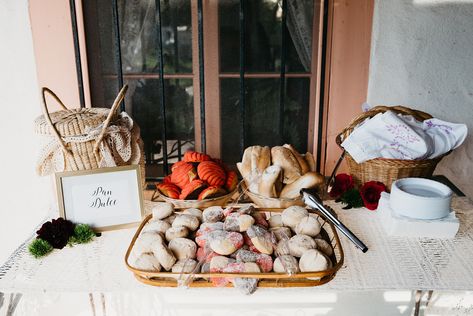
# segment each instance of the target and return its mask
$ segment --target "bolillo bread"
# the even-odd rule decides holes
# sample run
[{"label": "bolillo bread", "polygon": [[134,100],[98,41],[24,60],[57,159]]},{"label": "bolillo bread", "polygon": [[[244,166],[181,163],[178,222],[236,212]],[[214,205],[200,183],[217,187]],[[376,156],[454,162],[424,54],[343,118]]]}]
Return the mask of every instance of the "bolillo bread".
[{"label": "bolillo bread", "polygon": [[288,149],[289,149],[297,160],[300,166],[302,174],[304,174],[311,170],[308,164],[302,155],[290,144],[285,144],[282,146]]},{"label": "bolillo bread", "polygon": [[251,172],[250,168],[247,167],[250,165],[246,165],[242,162],[238,162],[236,165],[246,184],[248,189],[249,190],[254,193],[258,193],[258,189],[259,177],[256,173]]},{"label": "bolillo bread", "polygon": [[254,193],[259,193],[258,185],[263,172],[269,166],[271,161],[270,156],[270,151],[269,147],[255,146],[250,146],[245,149],[242,159],[242,162],[237,163],[237,167],[244,179],[246,183],[249,190]]},{"label": "bolillo bread", "polygon": [[292,199],[297,198],[300,194],[300,190],[304,188],[312,188],[318,186],[323,185],[324,181],[324,177],[320,174],[316,172],[309,172],[298,178],[296,181],[286,185],[282,190],[280,196],[282,198],[288,198]]},{"label": "bolillo bread", "polygon": [[280,166],[283,170],[283,183],[289,184],[297,180],[302,174],[301,168],[296,158],[293,154],[289,149],[282,146],[276,146],[271,149],[271,157],[273,164]]},{"label": "bolillo bread", "polygon": [[267,146],[261,147],[263,146],[251,146],[251,159],[251,168],[252,172],[256,172],[258,174],[262,174],[266,168],[270,165],[271,161],[270,152],[270,148]]},{"label": "bolillo bread", "polygon": [[282,171],[281,167],[277,165],[271,165],[265,169],[260,179],[258,188],[259,194],[268,197],[277,197],[277,194],[275,184],[279,177]]},{"label": "bolillo bread", "polygon": [[309,171],[316,171],[315,159],[314,158],[313,154],[309,152],[307,152],[304,156],[304,158],[307,163],[309,167]]}]

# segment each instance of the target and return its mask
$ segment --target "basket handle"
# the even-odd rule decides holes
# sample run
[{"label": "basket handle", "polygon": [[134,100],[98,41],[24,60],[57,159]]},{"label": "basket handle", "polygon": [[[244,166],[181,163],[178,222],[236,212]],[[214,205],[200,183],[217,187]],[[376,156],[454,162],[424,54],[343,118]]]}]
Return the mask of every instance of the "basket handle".
[{"label": "basket handle", "polygon": [[99,147],[100,144],[103,140],[106,130],[108,127],[112,119],[113,115],[124,98],[128,88],[128,84],[125,84],[121,89],[115,99],[113,103],[109,113],[105,121],[104,122],[103,127],[98,137],[94,146],[93,151],[97,159],[97,161],[99,161],[98,157]]},{"label": "basket handle", "polygon": [[342,130],[336,137],[336,142],[341,148],[341,144],[352,131],[352,130],[366,119],[373,117],[379,113],[383,113],[387,111],[392,111],[397,114],[410,115],[416,119],[422,121],[433,118],[430,114],[422,111],[413,109],[399,105],[397,106],[390,106],[378,105],[354,118],[349,125]]},{"label": "basket handle", "polygon": [[47,92],[50,95],[59,103],[63,110],[68,110],[68,109],[60,99],[53,91],[46,87],[42,87],[42,101],[43,99],[42,107],[42,111],[47,123],[52,131],[53,135],[61,146],[65,154],[72,158],[72,154],[65,144],[58,131],[52,122],[49,111],[47,106],[46,95]]}]

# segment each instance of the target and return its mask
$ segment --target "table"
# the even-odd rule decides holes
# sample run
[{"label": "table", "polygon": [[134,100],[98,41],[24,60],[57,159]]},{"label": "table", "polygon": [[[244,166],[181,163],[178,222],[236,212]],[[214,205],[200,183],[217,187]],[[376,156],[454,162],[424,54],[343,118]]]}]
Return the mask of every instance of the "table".
[{"label": "table", "polygon": [[[60,293],[87,293],[91,304],[97,310],[104,309],[111,304],[124,305],[133,298],[148,299],[144,306],[158,308],[171,314],[179,314],[173,308],[194,309],[195,303],[202,308],[203,314],[212,315],[205,310],[214,311],[219,308],[241,315],[250,311],[238,304],[255,304],[268,312],[276,306],[283,311],[290,307],[304,308],[305,305],[319,302],[326,309],[333,305],[327,313],[343,309],[341,302],[357,301],[356,296],[365,291],[374,302],[374,293],[384,299],[385,304],[389,303],[388,295],[404,295],[402,291],[426,290],[445,291],[473,291],[473,203],[466,197],[455,197],[451,203],[461,221],[460,231],[455,239],[449,240],[422,238],[389,237],[383,231],[376,212],[360,209],[342,210],[339,204],[328,200],[327,205],[333,208],[344,223],[362,240],[368,245],[369,250],[365,255],[341,235],[342,246],[345,252],[345,262],[333,281],[315,288],[258,289],[252,296],[244,296],[234,289],[184,289],[154,288],[137,282],[124,265],[124,255],[135,229],[128,229],[104,233],[92,243],[56,251],[40,260],[34,259],[27,253],[26,242],[20,246],[0,269],[0,291],[4,293],[21,293],[25,295],[64,295]],[[406,309],[415,303],[412,291]],[[17,294],[10,294],[9,299],[13,304]],[[312,304],[308,313],[315,314]],[[123,298],[114,300],[114,296]]]}]

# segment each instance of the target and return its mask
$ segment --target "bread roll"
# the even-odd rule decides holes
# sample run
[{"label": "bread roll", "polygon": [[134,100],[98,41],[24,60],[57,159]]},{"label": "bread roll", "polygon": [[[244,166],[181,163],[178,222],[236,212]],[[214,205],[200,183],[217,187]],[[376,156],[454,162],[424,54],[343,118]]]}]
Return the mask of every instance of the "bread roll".
[{"label": "bread roll", "polygon": [[270,227],[273,228],[278,227],[282,227],[283,225],[282,218],[281,214],[276,214],[271,216],[270,216],[268,220],[269,224]]},{"label": "bread roll", "polygon": [[266,147],[258,146],[252,146],[248,148],[251,150],[250,162],[251,160],[251,171],[256,173],[257,174],[262,174],[265,169],[269,166],[271,162],[270,151],[269,147],[265,146]]},{"label": "bread roll", "polygon": [[280,256],[279,256],[275,259],[273,268],[274,272],[281,273],[287,273],[291,274],[299,272],[299,266],[298,262],[296,258],[290,255],[282,255]]},{"label": "bread roll", "polygon": [[251,172],[251,170],[250,169],[246,169],[243,163],[241,162],[237,162],[236,164],[237,168],[244,179],[248,179]]},{"label": "bread roll", "polygon": [[245,232],[249,227],[255,223],[255,219],[250,215],[246,214],[232,213],[226,217],[224,224],[224,229],[228,231],[243,232]]},{"label": "bread roll", "polygon": [[325,240],[320,238],[314,238],[314,242],[315,241],[317,245],[317,249],[321,251],[328,256],[332,256],[333,254],[333,249],[331,245]]},{"label": "bread roll", "polygon": [[185,214],[192,215],[198,218],[201,222],[203,221],[202,212],[202,211],[196,208],[190,208],[185,210],[181,213]]},{"label": "bread roll", "polygon": [[167,222],[162,220],[151,220],[144,226],[142,232],[155,232],[162,233],[164,236],[165,232],[172,226]]},{"label": "bread roll", "polygon": [[172,267],[176,261],[176,257],[174,255],[171,250],[170,250],[163,243],[159,244],[153,244],[153,247],[154,246],[152,251],[154,255],[157,259],[163,268],[167,271],[169,271]]},{"label": "bread roll", "polygon": [[193,259],[181,259],[183,260],[179,260],[173,265],[172,270],[173,273],[191,273],[193,272],[197,265],[197,261]]},{"label": "bread roll", "polygon": [[174,212],[174,208],[173,204],[165,202],[151,202],[152,204],[152,218],[160,220],[165,218],[169,216]]},{"label": "bread roll", "polygon": [[176,217],[172,224],[172,227],[178,227],[183,226],[188,228],[189,230],[194,231],[198,228],[200,223],[199,222],[198,218],[192,215],[185,214],[181,214]]},{"label": "bread roll", "polygon": [[170,241],[168,246],[169,248],[173,253],[175,257],[179,260],[191,258],[192,259],[196,257],[197,246],[195,242],[189,239],[185,238],[175,238]]},{"label": "bread roll", "polygon": [[257,263],[253,262],[245,262],[244,264],[245,268],[244,271],[250,273],[257,273],[261,272],[260,268]]},{"label": "bread roll", "polygon": [[209,242],[211,250],[220,255],[229,255],[239,249],[243,244],[243,237],[240,233],[236,232],[224,232],[224,235],[218,231],[209,234]]},{"label": "bread roll", "polygon": [[282,190],[284,186],[283,179],[284,181],[283,172],[281,172],[278,177],[274,183],[275,190],[276,192],[276,196],[279,197]]},{"label": "bread roll", "polygon": [[270,240],[270,239],[263,237],[255,237],[250,239],[256,249],[262,253],[265,254],[271,255],[273,252],[273,244]]},{"label": "bread roll", "polygon": [[316,172],[308,172],[300,177],[295,181],[290,184],[287,184],[282,190],[280,196],[282,198],[287,198],[292,199],[296,198],[300,196],[300,190],[304,188],[313,188],[317,186],[323,185],[324,181],[324,177],[320,174]]},{"label": "bread roll", "polygon": [[282,171],[281,167],[277,165],[273,165],[266,168],[263,172],[260,178],[258,188],[258,194],[268,197],[277,197],[277,194],[275,184],[279,177]]},{"label": "bread roll", "polygon": [[316,243],[310,236],[304,235],[295,235],[289,240],[288,245],[290,254],[295,257],[300,257],[306,252],[311,249],[315,249],[317,246],[316,247]]},{"label": "bread roll", "polygon": [[291,206],[287,208],[281,213],[282,219],[283,224],[294,229],[301,220],[301,219],[306,217],[307,215],[308,217],[308,212],[304,207],[298,206]]},{"label": "bread roll", "polygon": [[[254,278],[234,278],[230,280],[233,283],[234,287],[238,289],[240,292],[246,295],[252,294],[256,291],[258,283],[259,280]],[[242,272],[251,273],[258,273],[261,271],[260,270],[259,266],[255,263],[251,262],[246,262],[248,263],[244,263],[243,270]],[[237,269],[240,270],[239,266]]]},{"label": "bread roll", "polygon": [[161,270],[161,266],[159,262],[155,256],[151,253],[144,253],[139,256],[131,266],[137,269],[144,271],[156,272]]},{"label": "bread roll", "polygon": [[237,163],[237,167],[241,174],[247,186],[248,190],[249,190],[254,193],[258,193],[259,191],[258,192],[259,181],[261,174],[257,174],[256,172],[249,171],[245,171],[245,170],[241,163]]},{"label": "bread roll", "polygon": [[306,217],[302,219],[296,227],[295,230],[296,234],[309,235],[307,236],[314,237],[320,233],[321,227],[320,223],[318,221],[315,217],[310,216],[306,216]]},{"label": "bread roll", "polygon": [[208,223],[213,223],[221,221],[224,217],[223,208],[219,206],[213,206],[206,208],[203,212],[202,217],[203,215],[203,222]]},{"label": "bread roll", "polygon": [[[201,273],[210,273],[210,262],[206,262],[202,264],[201,269]],[[204,279],[206,279],[205,277]]]},{"label": "bread roll", "polygon": [[299,267],[302,272],[316,271],[320,271],[324,270],[328,268],[328,261],[326,257],[323,253],[318,250],[314,249],[310,249],[305,252],[301,257],[299,263]]},{"label": "bread roll", "polygon": [[257,166],[259,172],[260,170],[261,174],[266,168],[270,166],[271,162],[271,151],[270,147],[266,146],[265,146],[261,148],[261,151],[258,159]]},{"label": "bread roll", "polygon": [[246,178],[251,173],[252,169],[251,160],[251,156],[253,148],[251,147],[247,147],[249,148],[246,148],[243,154],[242,160],[240,165],[241,167],[241,171],[239,167],[239,169],[242,174],[242,176]]},{"label": "bread roll", "polygon": [[252,225],[247,229],[247,234],[256,249],[260,252],[269,255],[273,254],[273,249],[275,245],[275,238],[267,230],[260,226],[256,225]]},{"label": "bread roll", "polygon": [[285,239],[290,239],[292,236],[292,232],[290,228],[288,227],[276,227],[274,228],[270,228],[270,232],[275,236],[278,241]]},{"label": "bread roll", "polygon": [[222,272],[223,269],[230,263],[236,261],[234,260],[224,256],[213,256],[210,262],[210,271],[213,272]]},{"label": "bread roll", "polygon": [[304,158],[306,161],[308,165],[310,170],[309,171],[315,172],[316,170],[316,166],[314,157],[311,152],[307,152],[304,156]]},{"label": "bread roll", "polygon": [[168,242],[172,240],[172,239],[179,238],[187,237],[189,233],[189,231],[187,227],[181,226],[177,226],[179,227],[172,227],[167,230],[165,234],[165,237]]},{"label": "bread roll", "polygon": [[278,243],[276,247],[276,254],[280,256],[283,255],[288,255],[290,254],[289,245],[289,239],[281,239]]},{"label": "bread roll", "polygon": [[171,214],[171,215],[163,219],[163,221],[165,221],[169,223],[171,226],[173,222],[174,221],[178,214],[174,213]]},{"label": "bread roll", "polygon": [[284,147],[280,146],[276,146],[271,149],[271,156],[273,164],[280,166],[283,170],[283,183],[289,184],[297,180],[302,174],[301,168],[297,160],[290,150]]},{"label": "bread roll", "polygon": [[304,158],[293,146],[289,144],[286,144],[282,146],[288,149],[289,149],[297,160],[301,168],[302,175],[303,174],[304,174],[311,170],[308,164]]},{"label": "bread roll", "polygon": [[163,239],[160,233],[154,231],[150,231],[148,232],[142,232],[137,239],[134,244],[133,249],[134,254],[139,256],[140,254],[144,253],[148,253],[152,251],[154,243],[161,244],[163,243]]}]

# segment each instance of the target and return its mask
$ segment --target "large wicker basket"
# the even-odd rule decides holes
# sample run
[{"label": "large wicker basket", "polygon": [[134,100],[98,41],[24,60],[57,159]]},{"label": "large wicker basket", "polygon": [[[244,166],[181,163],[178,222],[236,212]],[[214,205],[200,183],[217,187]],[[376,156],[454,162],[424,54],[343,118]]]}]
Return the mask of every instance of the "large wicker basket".
[{"label": "large wicker basket", "polygon": [[[99,149],[101,142],[106,141],[107,128],[112,125],[118,118],[117,110],[126,93],[127,87],[126,84],[118,94],[111,108],[88,108],[68,109],[55,93],[47,88],[42,88],[43,102],[42,106],[43,114],[34,121],[36,134],[44,136],[48,141],[44,145],[41,155],[45,156],[50,155],[50,160],[60,160],[61,163],[46,167],[41,164],[41,159],[38,163],[37,170],[40,175],[46,175],[55,172],[85,170],[95,169],[100,167],[103,158]],[[143,183],[145,178],[143,143],[139,135],[139,127],[133,122],[131,146],[140,150],[134,150],[135,160],[140,166]],[[50,113],[47,106],[46,93],[51,96],[61,105],[62,110]],[[118,166],[131,164],[131,161],[122,161],[119,157],[113,156],[114,164]],[[54,146],[58,146],[58,152],[63,154],[60,158],[53,150]],[[90,136],[90,130],[96,130],[94,137]]]},{"label": "large wicker basket", "polygon": [[[359,164],[347,153],[345,155],[350,174],[352,175],[356,183],[359,185],[371,180],[379,181],[385,184],[388,190],[390,190],[392,182],[400,178],[413,177],[422,177],[426,178],[431,176],[438,163],[446,154],[433,159],[419,160],[407,160],[380,158],[372,159]],[[366,119],[387,111],[392,111],[397,114],[411,115],[417,120],[422,121],[432,118],[430,114],[417,110],[402,106],[376,106],[370,110],[361,114],[352,121],[336,138],[336,142],[341,148],[341,143],[345,140],[356,127]]]},{"label": "large wicker basket", "polygon": [[[251,273],[196,273],[192,275],[187,273],[159,272],[154,272],[142,270],[132,267],[129,260],[132,255],[132,251],[136,241],[146,223],[153,218],[151,214],[144,219],[132,239],[125,256],[125,262],[126,266],[135,276],[141,282],[150,285],[161,287],[177,287],[184,280],[188,280],[188,287],[214,287],[210,278],[252,278],[259,279],[258,287],[307,287],[318,286],[326,283],[333,279],[338,271],[342,266],[344,262],[344,254],[342,246],[335,228],[330,222],[326,221],[324,216],[317,210],[314,210],[322,227],[320,236],[331,245],[334,251],[330,258],[334,266],[324,270],[308,272],[299,272],[291,275],[284,273],[269,272]],[[284,209],[273,209],[261,208],[257,211],[268,216],[281,213]]]}]

